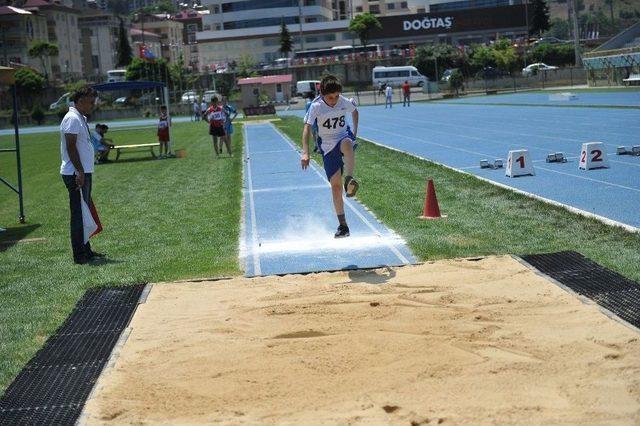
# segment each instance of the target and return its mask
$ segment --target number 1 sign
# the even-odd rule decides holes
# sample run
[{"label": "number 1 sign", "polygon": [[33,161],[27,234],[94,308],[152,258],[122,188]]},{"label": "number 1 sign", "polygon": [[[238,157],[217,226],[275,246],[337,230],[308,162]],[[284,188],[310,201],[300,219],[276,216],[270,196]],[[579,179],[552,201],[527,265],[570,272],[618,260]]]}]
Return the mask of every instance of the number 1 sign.
[{"label": "number 1 sign", "polygon": [[535,176],[535,172],[533,166],[528,150],[513,150],[509,151],[507,164],[506,171],[506,176],[511,177],[516,177],[526,175],[531,175]]},{"label": "number 1 sign", "polygon": [[606,153],[604,143],[600,142],[590,142],[586,143],[583,143],[580,155],[579,169],[589,170],[599,168],[608,168],[609,166],[608,158]]}]

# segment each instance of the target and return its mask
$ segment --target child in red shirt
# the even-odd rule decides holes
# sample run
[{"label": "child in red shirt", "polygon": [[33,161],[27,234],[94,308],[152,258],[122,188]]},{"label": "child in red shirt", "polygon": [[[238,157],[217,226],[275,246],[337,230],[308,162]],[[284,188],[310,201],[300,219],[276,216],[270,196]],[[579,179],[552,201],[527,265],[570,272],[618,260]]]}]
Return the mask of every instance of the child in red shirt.
[{"label": "child in red shirt", "polygon": [[166,107],[162,106],[160,109],[160,114],[157,133],[158,139],[160,146],[159,159],[166,158],[168,155],[168,146],[170,138],[169,135],[169,128],[170,124],[168,116]]},{"label": "child in red shirt", "polygon": [[[213,97],[211,101],[211,105],[207,110],[205,114],[205,119],[209,124],[209,133],[212,137],[213,144],[215,153],[217,158],[222,152],[222,140],[225,135],[225,131],[224,126],[226,118],[226,113],[222,106],[218,105],[218,101],[217,97]],[[220,147],[218,144],[218,138],[220,138]]]}]

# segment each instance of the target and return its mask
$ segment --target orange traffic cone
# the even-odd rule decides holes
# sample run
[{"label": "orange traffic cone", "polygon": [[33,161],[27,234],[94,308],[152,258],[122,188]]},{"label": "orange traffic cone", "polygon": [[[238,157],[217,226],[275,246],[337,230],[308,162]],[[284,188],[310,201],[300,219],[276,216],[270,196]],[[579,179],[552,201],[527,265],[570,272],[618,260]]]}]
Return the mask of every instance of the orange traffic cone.
[{"label": "orange traffic cone", "polygon": [[418,218],[425,219],[438,219],[446,216],[441,215],[437,199],[434,185],[432,180],[430,179],[427,184],[425,205],[424,208],[423,215]]}]

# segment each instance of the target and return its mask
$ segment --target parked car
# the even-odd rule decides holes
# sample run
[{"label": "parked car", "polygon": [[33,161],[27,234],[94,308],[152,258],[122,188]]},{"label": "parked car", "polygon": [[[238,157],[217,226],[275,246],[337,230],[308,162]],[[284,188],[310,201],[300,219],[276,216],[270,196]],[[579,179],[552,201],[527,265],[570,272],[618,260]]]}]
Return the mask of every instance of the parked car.
[{"label": "parked car", "polygon": [[70,101],[70,97],[71,93],[67,92],[68,93],[63,94],[59,99],[50,105],[49,110],[53,111],[69,105]]},{"label": "parked car", "polygon": [[218,98],[218,101],[221,101],[222,97],[220,93],[214,90],[206,90],[203,95],[202,100],[208,104],[209,104],[214,96]]},{"label": "parked car", "polygon": [[550,66],[543,63],[533,63],[535,64],[531,64],[526,67],[522,69],[522,75],[526,77],[530,76],[535,75],[540,71],[544,71],[555,70],[559,68],[555,66]]},{"label": "parked car", "polygon": [[479,79],[494,79],[506,76],[509,74],[497,68],[487,66],[481,70],[476,73],[475,77]]},{"label": "parked car", "polygon": [[446,69],[442,75],[440,79],[441,82],[448,82],[453,72],[457,70],[457,68],[453,68],[455,69]]},{"label": "parked car", "polygon": [[199,99],[198,94],[194,91],[187,91],[182,95],[181,99],[181,103],[184,104],[191,104],[195,101]]}]

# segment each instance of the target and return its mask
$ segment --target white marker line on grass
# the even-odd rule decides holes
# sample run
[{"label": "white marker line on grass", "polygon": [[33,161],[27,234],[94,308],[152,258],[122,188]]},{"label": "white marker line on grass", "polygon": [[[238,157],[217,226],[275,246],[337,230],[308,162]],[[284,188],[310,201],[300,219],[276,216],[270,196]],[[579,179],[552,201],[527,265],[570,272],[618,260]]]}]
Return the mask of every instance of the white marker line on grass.
[{"label": "white marker line on grass", "polygon": [[582,216],[598,220],[608,225],[622,228],[630,232],[636,233],[640,233],[640,228],[636,227],[620,222],[565,204],[528,192],[470,173],[420,156],[410,152],[405,151],[379,143],[367,138],[359,137],[361,139],[380,147],[405,154],[412,157],[422,160],[462,174],[468,175],[490,184],[546,203],[552,205],[563,208],[569,211]]},{"label": "white marker line on grass", "polygon": [[[412,264],[393,244],[390,244],[370,222],[367,218],[362,215],[352,204],[351,200],[343,197],[346,205],[361,219],[363,223],[377,235],[382,238],[384,243],[403,264]],[[302,155],[298,150],[294,143],[290,140],[288,136],[277,129],[271,124],[273,128],[291,147],[299,156],[301,159]],[[314,161],[310,163],[311,167],[322,180],[328,182],[326,178],[318,169]]]},{"label": "white marker line on grass", "polygon": [[245,140],[245,154],[247,169],[247,178],[249,197],[252,234],[252,250],[254,271],[254,275],[261,275],[261,269],[258,248],[257,228],[256,219],[253,187],[251,171],[251,164],[248,138],[246,128],[244,125],[243,129]]}]

